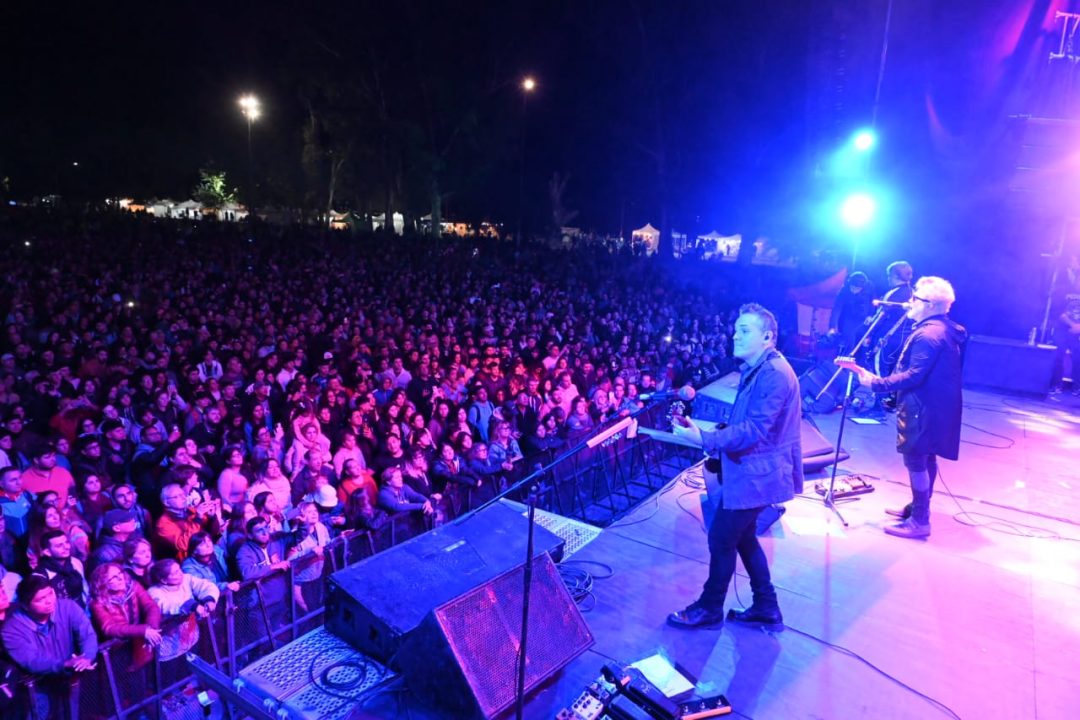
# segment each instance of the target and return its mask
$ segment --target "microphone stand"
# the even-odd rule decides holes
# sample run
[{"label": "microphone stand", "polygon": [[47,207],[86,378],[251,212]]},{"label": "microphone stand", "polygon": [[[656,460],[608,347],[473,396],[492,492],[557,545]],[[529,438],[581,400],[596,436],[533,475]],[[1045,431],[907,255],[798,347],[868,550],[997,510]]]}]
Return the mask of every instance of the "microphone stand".
[{"label": "microphone stand", "polygon": [[529,489],[526,501],[528,510],[527,537],[527,555],[524,567],[524,584],[522,600],[522,622],[516,672],[516,685],[515,714],[516,720],[522,720],[524,707],[527,636],[533,566],[535,515],[535,508],[540,490],[539,480],[552,468],[590,445],[592,439],[631,419],[636,419],[657,403],[653,402],[643,407],[629,416],[611,423],[601,430],[591,433],[589,437],[562,453],[545,465],[536,469],[525,477],[470,512],[455,519],[451,524],[460,523],[503,498],[528,485]]},{"label": "microphone stand", "polygon": [[524,583],[522,599],[522,616],[516,678],[516,708],[515,712],[516,720],[523,720],[527,651],[527,638],[532,581],[535,517],[535,506],[537,501],[538,487],[534,485],[529,488],[526,501],[528,509],[527,549],[524,570]]},{"label": "microphone stand", "polygon": [[[835,484],[843,434],[853,386],[854,373],[849,371],[846,388],[844,396],[831,473],[828,489],[823,499],[824,506],[830,509],[846,528],[848,523],[837,507],[835,497]],[[873,333],[884,317],[884,307],[879,307],[865,333],[855,345],[855,353],[860,349]],[[839,367],[814,400],[820,400],[825,394],[828,389],[845,368]]]}]

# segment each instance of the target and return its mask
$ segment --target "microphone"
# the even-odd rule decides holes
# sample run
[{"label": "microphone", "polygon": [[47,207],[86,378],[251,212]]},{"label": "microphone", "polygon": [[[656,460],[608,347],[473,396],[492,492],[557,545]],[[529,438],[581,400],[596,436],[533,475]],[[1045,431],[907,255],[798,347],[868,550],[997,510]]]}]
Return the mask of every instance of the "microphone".
[{"label": "microphone", "polygon": [[643,400],[649,400],[676,399],[688,402],[693,400],[696,394],[695,389],[690,385],[686,385],[680,388],[649,393],[642,393],[639,397]]},{"label": "microphone", "polygon": [[911,302],[897,302],[874,299],[871,304],[875,307],[900,308],[907,309],[911,307]]}]

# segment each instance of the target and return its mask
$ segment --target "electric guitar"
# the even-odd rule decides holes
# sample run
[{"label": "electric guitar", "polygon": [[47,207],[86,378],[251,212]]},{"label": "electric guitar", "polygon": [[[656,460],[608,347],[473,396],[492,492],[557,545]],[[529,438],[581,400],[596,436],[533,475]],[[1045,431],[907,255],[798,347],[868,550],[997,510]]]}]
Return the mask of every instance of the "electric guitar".
[{"label": "electric guitar", "polygon": [[834,359],[834,364],[844,369],[850,370],[858,374],[861,371],[867,371],[863,367],[859,365],[854,357],[846,356],[839,356]]}]

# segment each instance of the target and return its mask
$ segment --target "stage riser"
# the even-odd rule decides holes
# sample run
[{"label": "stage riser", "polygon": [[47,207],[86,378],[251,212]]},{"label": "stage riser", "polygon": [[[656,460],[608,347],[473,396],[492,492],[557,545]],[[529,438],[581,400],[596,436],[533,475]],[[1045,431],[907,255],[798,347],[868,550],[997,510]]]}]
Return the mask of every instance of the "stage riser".
[{"label": "stage riser", "polygon": [[1041,345],[1032,345],[1009,339],[975,335],[968,342],[964,361],[963,378],[964,386],[989,388],[1009,392],[1043,396],[1049,391],[1056,352],[1056,347]]}]

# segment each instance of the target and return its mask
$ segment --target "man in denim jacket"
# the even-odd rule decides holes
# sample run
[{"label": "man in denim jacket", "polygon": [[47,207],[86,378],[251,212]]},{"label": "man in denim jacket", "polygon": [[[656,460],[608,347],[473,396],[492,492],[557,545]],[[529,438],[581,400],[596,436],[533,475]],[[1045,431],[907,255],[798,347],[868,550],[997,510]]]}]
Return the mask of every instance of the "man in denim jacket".
[{"label": "man in denim jacket", "polygon": [[671,614],[667,622],[680,628],[715,627],[721,625],[727,588],[734,573],[736,554],[741,558],[749,576],[754,602],[747,610],[730,610],[727,620],[777,630],[784,628],[766,557],[755,534],[757,517],[765,506],[786,501],[802,490],[803,478],[800,427],[801,406],[798,380],[789,363],[776,349],[778,328],[774,314],[758,304],[741,306],[734,333],[734,356],[742,361],[740,385],[728,425],[704,432],[688,419],[675,426],[675,433],[702,445],[708,455],[721,458],[721,502],[709,530],[710,570],[700,598],[685,609]]}]

